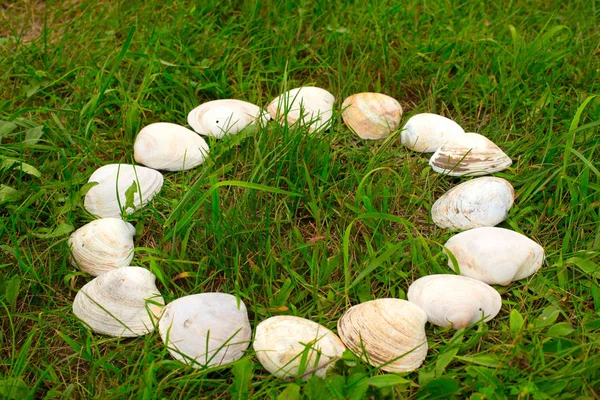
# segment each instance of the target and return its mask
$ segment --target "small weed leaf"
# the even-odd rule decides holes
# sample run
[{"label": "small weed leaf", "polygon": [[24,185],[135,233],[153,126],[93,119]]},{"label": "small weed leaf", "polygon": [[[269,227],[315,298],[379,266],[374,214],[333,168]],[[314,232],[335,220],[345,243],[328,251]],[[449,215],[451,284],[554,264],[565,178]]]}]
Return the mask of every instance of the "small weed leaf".
[{"label": "small weed leaf", "polygon": [[4,158],[0,166],[0,170],[5,170],[16,169],[22,171],[22,172],[38,178],[42,176],[38,169],[31,165],[23,162],[21,160],[9,158]]},{"label": "small weed leaf", "polygon": [[286,386],[286,388],[277,396],[277,400],[297,400],[301,398],[300,393],[300,386],[294,383],[291,383]]},{"label": "small weed leaf", "polygon": [[553,337],[561,337],[568,336],[573,332],[576,330],[567,322],[561,322],[550,327],[547,332],[547,335]]},{"label": "small weed leaf", "polygon": [[2,395],[2,398],[18,400],[24,399],[28,398],[29,394],[29,389],[23,380],[19,378],[10,378],[8,379],[0,380],[0,395]]},{"label": "small weed leaf", "polygon": [[520,313],[516,309],[512,309],[510,315],[510,329],[514,337],[516,337],[520,332],[523,326],[524,320]]},{"label": "small weed leaf", "polygon": [[126,210],[132,208],[130,209],[135,209],[134,200],[138,189],[137,182],[133,181],[131,185],[126,189],[125,194],[125,200],[126,198],[124,210],[125,209]]},{"label": "small weed leaf", "polygon": [[332,394],[324,380],[316,375],[313,375],[308,381],[304,389],[303,393],[307,399],[314,400],[330,400],[333,398]]},{"label": "small weed leaf", "polygon": [[404,384],[408,384],[412,381],[395,374],[387,374],[383,375],[379,375],[370,377],[366,380],[368,384],[377,388],[382,388],[400,385]]},{"label": "small weed leaf", "polygon": [[33,236],[43,239],[47,239],[59,237],[64,236],[73,232],[74,228],[72,225],[65,222],[61,222],[56,228],[52,230],[45,228],[41,228],[36,232],[32,233]]},{"label": "small weed leaf", "polygon": [[14,311],[16,306],[16,301],[18,297],[20,288],[21,280],[18,275],[14,275],[8,282],[6,288],[5,295],[6,293],[6,298],[12,310]]},{"label": "small weed leaf", "polygon": [[26,130],[25,135],[25,139],[23,142],[24,144],[31,145],[35,144],[39,141],[42,136],[44,132],[43,130],[43,126],[37,126],[33,128],[31,128]]},{"label": "small weed leaf", "polygon": [[23,194],[23,193],[11,187],[6,185],[0,184],[0,204],[7,202],[13,202],[18,200]]},{"label": "small weed leaf", "polygon": [[535,327],[539,329],[552,325],[558,317],[560,313],[558,309],[553,306],[550,306],[545,308],[542,312],[539,317],[537,317],[534,323]]},{"label": "small weed leaf", "polygon": [[456,346],[439,355],[436,361],[435,370],[435,376],[439,378],[442,376],[446,368],[452,361],[458,352],[460,347]]},{"label": "small weed leaf", "polygon": [[574,265],[580,269],[583,272],[591,277],[596,279],[600,279],[600,266],[594,262],[590,260],[578,257],[574,257],[567,260],[566,263],[568,265]]},{"label": "small weed leaf", "polygon": [[493,355],[489,354],[480,354],[482,355],[464,356],[456,356],[456,360],[457,359],[466,363],[496,368],[500,368],[501,364],[497,357]]},{"label": "small weed leaf", "polygon": [[419,398],[426,399],[438,399],[447,398],[458,390],[459,384],[455,379],[449,378],[441,378],[432,381],[422,387],[418,390],[418,394]]},{"label": "small weed leaf", "polygon": [[243,358],[232,365],[233,383],[230,389],[231,394],[233,399],[243,400],[249,397],[251,386],[251,382],[254,375],[253,370],[255,365],[247,358]]}]

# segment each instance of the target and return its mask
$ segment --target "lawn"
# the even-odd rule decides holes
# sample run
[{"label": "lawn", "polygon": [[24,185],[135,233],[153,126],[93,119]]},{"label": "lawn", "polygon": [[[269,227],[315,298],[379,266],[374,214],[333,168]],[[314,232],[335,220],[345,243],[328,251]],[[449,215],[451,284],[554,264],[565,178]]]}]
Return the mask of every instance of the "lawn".
[{"label": "lawn", "polygon": [[[595,0],[494,2],[464,1],[204,1],[11,0],[0,3],[0,332],[0,398],[169,398],[353,398],[591,399],[600,396],[600,97],[600,20],[600,10]],[[485,134],[513,159],[512,167],[494,175],[511,181],[517,196],[504,227],[520,232],[544,246],[547,260],[534,276],[497,289],[503,297],[502,309],[494,320],[457,331],[427,325],[429,352],[420,370],[392,376],[348,356],[339,361],[326,379],[280,381],[263,369],[250,348],[241,361],[214,369],[194,369],[172,359],[157,332],[134,339],[118,339],[92,333],[71,313],[74,295],[91,277],[70,265],[67,241],[71,232],[94,218],[82,207],[88,177],[103,164],[133,162],[133,142],[142,126],[161,121],[186,125],[187,112],[203,102],[229,97],[264,106],[285,90],[304,85],[323,87],[336,96],[335,121],[327,132],[288,128],[273,122],[262,128],[249,127],[234,137],[208,141],[212,153],[205,163],[191,171],[166,173],[163,189],[148,206],[126,217],[136,228],[134,265],[150,268],[167,303],[189,294],[218,291],[237,295],[247,306],[252,327],[273,315],[294,315],[310,319],[335,331],[338,320],[348,307],[372,299],[391,297],[405,299],[408,286],[419,276],[450,272],[442,245],[454,234],[433,225],[429,212],[434,201],[464,179],[436,174],[428,164],[429,155],[412,152],[400,144],[400,129],[382,141],[363,141],[345,126],[340,116],[341,101],[354,92],[377,91],[396,98],[404,109],[403,124],[413,113],[432,112],[452,118],[468,131]]]}]

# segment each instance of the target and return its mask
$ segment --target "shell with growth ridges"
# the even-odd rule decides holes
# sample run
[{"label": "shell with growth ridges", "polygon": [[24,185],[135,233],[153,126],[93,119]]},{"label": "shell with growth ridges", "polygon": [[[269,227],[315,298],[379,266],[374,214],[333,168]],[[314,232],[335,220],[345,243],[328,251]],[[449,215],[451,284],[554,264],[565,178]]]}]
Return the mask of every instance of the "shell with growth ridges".
[{"label": "shell with growth ridges", "polygon": [[362,139],[370,139],[375,140],[382,139],[388,136],[397,129],[400,123],[402,115],[402,108],[399,102],[392,97],[379,93],[374,93],[366,92],[352,95],[345,99],[342,105],[342,116],[344,123]]},{"label": "shell with growth ridges", "polygon": [[401,132],[401,143],[405,146],[414,151],[421,152],[434,152],[440,148],[445,142],[455,137],[465,133],[464,129],[454,121],[441,115],[426,113],[413,115],[406,123]]},{"label": "shell with growth ridges", "polygon": [[189,125],[198,133],[205,136],[211,136],[217,138],[221,138],[228,135],[235,135],[249,125],[257,123],[264,123],[269,120],[267,114],[259,107],[254,104],[245,101],[233,99],[222,99],[204,103],[190,111],[187,118]]},{"label": "shell with growth ridges", "polygon": [[283,125],[285,119],[291,125],[297,124],[301,126],[308,125],[310,133],[320,129],[327,129],[331,125],[332,119],[333,105],[335,101],[335,97],[329,92],[322,88],[306,86],[292,89],[286,92],[272,100],[267,109],[272,118]]}]

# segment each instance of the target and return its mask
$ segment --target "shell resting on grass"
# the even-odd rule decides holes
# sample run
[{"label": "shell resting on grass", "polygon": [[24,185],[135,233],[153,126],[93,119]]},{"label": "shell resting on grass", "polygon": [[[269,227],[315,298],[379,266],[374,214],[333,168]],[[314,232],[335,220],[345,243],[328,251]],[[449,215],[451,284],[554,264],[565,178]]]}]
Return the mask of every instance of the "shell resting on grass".
[{"label": "shell resting on grass", "polygon": [[402,108],[399,102],[392,97],[379,93],[372,93],[366,92],[352,95],[345,99],[342,105],[342,117],[346,125],[352,129],[358,136],[364,139],[381,139],[387,137],[399,126],[402,115]]},{"label": "shell resting on grass", "polygon": [[285,117],[290,125],[309,125],[309,131],[313,132],[322,128],[327,129],[331,123],[332,117],[333,105],[335,98],[332,94],[325,90],[317,87],[300,87],[288,91],[272,100],[267,109],[272,118],[282,124]]},{"label": "shell resting on grass", "polygon": [[222,99],[204,103],[192,110],[188,115],[187,119],[190,126],[199,134],[219,138],[229,135],[237,134],[247,126],[259,122],[267,122],[268,116],[259,107],[251,103],[239,100],[231,99]]},{"label": "shell resting on grass", "polygon": [[406,123],[401,132],[401,143],[405,146],[414,151],[421,152],[434,152],[447,141],[457,136],[465,133],[464,129],[454,121],[441,115],[427,113],[413,115]]},{"label": "shell resting on grass", "polygon": [[[332,362],[341,357],[345,347],[337,335],[315,322],[306,319],[293,316],[275,316],[261,322],[256,328],[253,347],[258,359],[265,369],[274,375],[281,378],[295,377],[313,371],[316,375],[324,377],[328,368],[334,366]],[[304,376],[308,379],[312,373]]]}]

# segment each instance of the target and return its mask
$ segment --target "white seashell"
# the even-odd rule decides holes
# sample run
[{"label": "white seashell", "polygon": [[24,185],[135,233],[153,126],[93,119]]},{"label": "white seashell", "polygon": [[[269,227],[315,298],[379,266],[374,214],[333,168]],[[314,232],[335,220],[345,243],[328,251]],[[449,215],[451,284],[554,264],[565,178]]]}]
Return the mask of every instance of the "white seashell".
[{"label": "white seashell", "polygon": [[467,175],[476,176],[489,174],[503,170],[512,165],[512,160],[494,143],[482,135],[475,133],[467,133],[457,136],[446,142],[434,153],[429,162],[434,171],[452,176],[460,176]]},{"label": "white seashell", "polygon": [[430,323],[443,327],[452,327],[456,329],[461,329],[481,320],[488,321],[495,317],[498,313],[502,304],[501,296],[493,287],[474,279],[458,275],[441,275],[425,276],[413,282],[408,289],[407,296],[409,301],[422,309],[426,314]]},{"label": "white seashell", "polygon": [[466,230],[481,227],[489,227],[494,226],[505,220],[514,201],[514,190],[511,184],[504,179],[492,177],[480,177],[460,184],[447,192],[435,202],[431,209],[431,215],[434,222],[438,227],[454,230]]},{"label": "white seashell", "polygon": [[[544,257],[544,249],[534,241],[519,233],[506,229],[494,227],[482,227],[459,233],[448,240],[445,245],[446,253],[450,251],[455,257],[462,275],[476,279],[491,285],[495,284],[508,285],[512,281],[520,280],[533,274],[541,267]],[[454,269],[452,261],[449,256],[449,268]]]},{"label": "white seashell", "polygon": [[155,276],[149,271],[143,268],[130,266],[111,270],[95,278],[82,287],[76,296],[73,305],[73,311],[75,315],[89,326],[95,332],[112,336],[123,337],[133,337],[143,335],[153,331],[154,325],[162,310],[164,301],[155,285]]},{"label": "white seashell", "polygon": [[328,369],[333,366],[333,362],[342,356],[345,347],[337,335],[315,322],[306,319],[293,316],[275,316],[261,322],[256,329],[253,345],[257,357],[264,368],[274,375],[281,378],[296,377],[303,375],[307,379],[311,376],[313,371],[317,376],[324,377]]},{"label": "white seashell", "polygon": [[420,308],[405,300],[387,298],[370,301],[356,305],[347,310],[338,322],[338,332],[341,339],[352,352],[374,366],[389,372],[406,372],[415,370],[421,365],[427,354],[428,347],[424,328],[427,321],[427,315]]},{"label": "white seashell", "polygon": [[390,135],[400,124],[402,113],[402,108],[399,102],[392,97],[379,93],[373,93],[367,92],[352,95],[345,99],[342,105],[342,117],[346,125],[356,133],[360,137],[364,139],[381,139]]},{"label": "white seashell", "polygon": [[244,351],[248,348],[252,334],[245,305],[233,295],[222,293],[203,293],[182,297],[168,304],[165,308],[159,323],[159,330],[162,340],[167,346],[172,356],[178,360],[196,367],[205,366],[217,366],[235,361],[242,357]]},{"label": "white seashell", "polygon": [[123,212],[129,213],[144,206],[162,189],[163,177],[159,172],[149,168],[124,164],[110,164],[99,168],[90,177],[88,182],[98,182],[99,184],[91,188],[85,196],[84,206],[89,213],[103,218],[112,217],[121,218],[121,208],[126,208],[126,191],[135,184],[136,189],[133,195],[133,202],[134,208],[128,207]]},{"label": "white seashell", "polygon": [[284,116],[290,125],[297,123],[300,125],[309,125],[309,131],[312,132],[322,128],[326,129],[330,126],[332,119],[333,104],[336,98],[326,90],[316,87],[300,87],[288,91],[277,97],[268,105],[267,109],[272,118],[283,124]]},{"label": "white seashell", "polygon": [[408,120],[401,132],[401,143],[405,146],[414,151],[421,152],[435,152],[447,141],[465,133],[464,129],[454,121],[440,115],[428,113],[421,113],[413,116]]},{"label": "white seashell", "polygon": [[163,122],[151,124],[143,128],[137,136],[134,145],[134,157],[135,161],[157,170],[175,171],[188,170],[202,164],[208,155],[209,151],[209,147],[202,138],[192,131],[180,125]]},{"label": "white seashell", "polygon": [[229,135],[237,134],[247,126],[259,122],[266,122],[268,119],[267,115],[257,106],[251,103],[239,100],[231,99],[222,99],[204,103],[192,110],[188,115],[187,119],[190,126],[199,134],[219,138]]},{"label": "white seashell", "polygon": [[134,256],[134,245],[133,238],[136,233],[135,227],[129,223],[117,218],[105,218],[90,222],[72,233],[68,241],[72,257],[71,261],[72,265],[78,267],[83,271],[96,276],[113,269],[129,266]]}]

